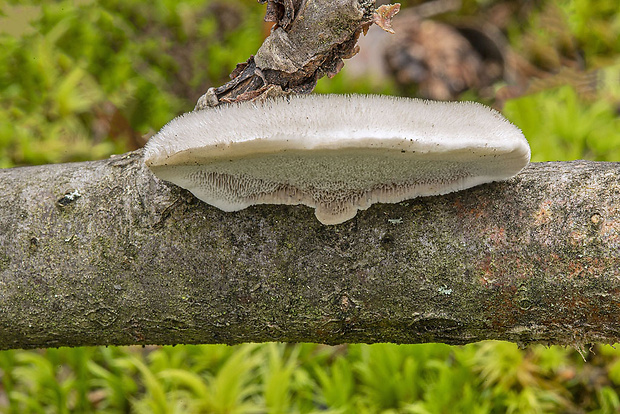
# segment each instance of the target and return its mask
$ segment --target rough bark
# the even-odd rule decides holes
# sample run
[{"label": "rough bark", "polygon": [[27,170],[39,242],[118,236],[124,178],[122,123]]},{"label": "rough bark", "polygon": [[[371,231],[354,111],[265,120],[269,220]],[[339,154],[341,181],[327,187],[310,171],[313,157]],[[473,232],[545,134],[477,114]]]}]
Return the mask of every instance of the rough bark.
[{"label": "rough bark", "polygon": [[210,88],[197,102],[195,110],[217,106],[221,104],[274,97],[292,94],[304,94],[312,92],[318,80],[325,75],[332,77],[338,73],[344,65],[343,60],[354,56],[359,50],[356,44],[360,33],[374,23],[386,30],[391,31],[391,18],[400,10],[400,5],[382,6],[374,10],[375,0],[259,0],[260,3],[267,3],[266,21],[276,22],[273,29],[255,55],[250,57],[246,62],[238,64],[230,76],[231,80],[225,84],[216,88]]},{"label": "rough bark", "polygon": [[0,170],[0,349],[92,345],[262,342],[267,341],[307,341],[333,344],[349,342],[439,342],[459,344],[487,339],[567,344],[619,341],[620,333],[620,163],[569,162],[533,164],[514,179],[443,196],[418,199],[398,204],[376,205],[338,226],[323,226],[314,218],[312,209],[301,206],[256,206],[237,213],[224,213],[195,199],[189,192],[155,178],[143,164],[140,151],[102,161]]}]

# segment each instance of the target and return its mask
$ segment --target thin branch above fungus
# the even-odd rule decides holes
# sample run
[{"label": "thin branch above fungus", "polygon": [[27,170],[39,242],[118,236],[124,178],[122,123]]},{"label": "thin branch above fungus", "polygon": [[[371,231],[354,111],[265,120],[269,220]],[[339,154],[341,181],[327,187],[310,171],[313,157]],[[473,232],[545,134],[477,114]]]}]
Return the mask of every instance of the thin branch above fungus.
[{"label": "thin branch above fungus", "polygon": [[216,88],[210,88],[197,102],[195,110],[217,106],[223,103],[237,102],[291,94],[306,94],[312,92],[318,79],[326,75],[331,77],[336,75],[344,65],[343,60],[354,56],[359,49],[356,44],[360,34],[375,22],[385,30],[390,30],[392,16],[397,13],[400,5],[382,6],[374,10],[375,1],[343,0],[259,0],[260,3],[268,3],[265,19],[276,23],[255,56],[250,57],[246,62],[238,64],[231,74],[231,80],[225,84]]}]

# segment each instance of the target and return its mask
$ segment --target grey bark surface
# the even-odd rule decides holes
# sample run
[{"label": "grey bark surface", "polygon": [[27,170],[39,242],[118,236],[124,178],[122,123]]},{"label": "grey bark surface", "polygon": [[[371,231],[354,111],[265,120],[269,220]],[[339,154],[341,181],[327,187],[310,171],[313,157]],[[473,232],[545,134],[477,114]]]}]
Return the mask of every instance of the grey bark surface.
[{"label": "grey bark surface", "polygon": [[315,219],[312,209],[302,206],[257,206],[229,214],[200,202],[185,190],[157,179],[143,164],[140,151],[101,161],[0,170],[0,349],[92,345],[227,343],[274,341],[336,343],[377,342],[462,344],[487,339],[501,339],[522,343],[579,344],[620,340],[620,163],[569,162],[532,164],[515,178],[439,197],[420,198],[397,204],[375,205],[339,226],[323,226]]}]

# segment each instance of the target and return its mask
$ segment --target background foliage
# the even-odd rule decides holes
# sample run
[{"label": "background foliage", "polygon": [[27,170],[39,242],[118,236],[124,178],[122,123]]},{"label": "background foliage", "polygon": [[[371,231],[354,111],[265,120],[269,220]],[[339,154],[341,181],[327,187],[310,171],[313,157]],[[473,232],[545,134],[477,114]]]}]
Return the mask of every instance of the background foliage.
[{"label": "background foliage", "polygon": [[[331,347],[312,344],[247,344],[238,346],[112,347],[0,352],[0,411],[9,413],[128,412],[253,413],[314,412],[343,413],[544,413],[611,413],[620,411],[620,350],[600,345],[578,349],[536,346],[521,350],[511,343],[486,342],[457,348],[439,344],[413,345],[354,345]],[[31,0],[0,3],[0,167],[96,159],[140,147],[150,134],[176,115],[189,109],[208,87],[224,83],[233,66],[255,52],[270,28],[261,21],[264,9],[253,0],[174,0],[43,1]],[[484,14],[498,6],[516,7],[520,12],[511,16],[504,29],[512,50],[540,71],[553,76],[497,105],[529,137],[535,161],[581,159],[620,161],[620,85],[620,14],[615,0],[562,0],[535,4],[486,0],[466,0],[459,13],[470,15]],[[394,83],[347,75],[347,66],[338,77],[320,82],[316,91],[395,93]],[[471,91],[466,96],[498,104]],[[494,87],[499,92],[510,85],[499,81]]]}]

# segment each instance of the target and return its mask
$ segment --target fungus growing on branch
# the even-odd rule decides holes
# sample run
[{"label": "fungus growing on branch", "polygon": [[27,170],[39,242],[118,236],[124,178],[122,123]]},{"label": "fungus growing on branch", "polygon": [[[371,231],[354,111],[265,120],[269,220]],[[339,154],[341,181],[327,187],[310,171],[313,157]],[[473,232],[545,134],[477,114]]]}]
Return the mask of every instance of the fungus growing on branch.
[{"label": "fungus growing on branch", "polygon": [[343,95],[311,95],[232,104],[185,114],[173,120],[148,142],[145,152],[145,162],[158,177],[187,189],[200,199],[225,211],[237,211],[256,204],[303,204],[315,208],[316,217],[324,224],[337,224],[353,218],[359,210],[365,210],[374,203],[394,203],[421,196],[441,195],[489,182],[504,180],[515,175],[529,163],[530,149],[521,131],[495,111],[477,103],[449,103],[383,96]]}]

